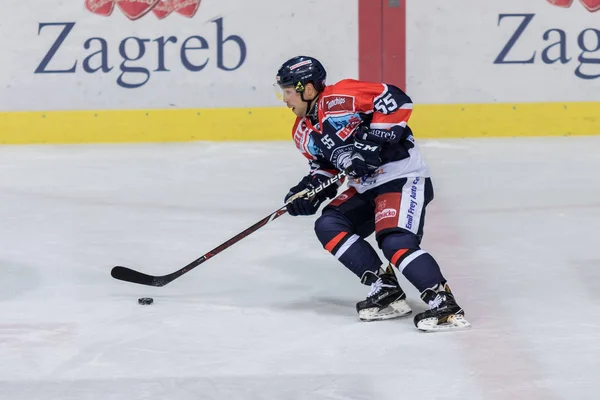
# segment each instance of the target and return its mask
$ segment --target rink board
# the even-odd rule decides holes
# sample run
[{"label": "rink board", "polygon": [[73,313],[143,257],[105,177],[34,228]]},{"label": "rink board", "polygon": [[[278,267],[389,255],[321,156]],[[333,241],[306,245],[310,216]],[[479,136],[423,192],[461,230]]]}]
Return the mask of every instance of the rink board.
[{"label": "rink board", "polygon": [[[395,0],[310,0],[304,8],[291,0],[262,0],[260,9],[252,1],[232,0],[227,2],[186,0],[187,8],[162,16],[157,1],[139,1],[147,5],[144,13],[137,15],[121,1],[116,8],[104,9],[112,1],[96,0],[62,2],[5,0],[5,8],[11,10],[11,18],[0,24],[1,51],[12,62],[0,64],[0,144],[37,143],[94,143],[269,140],[288,140],[294,116],[272,92],[275,74],[282,62],[298,54],[314,55],[328,69],[328,83],[350,78],[394,84],[409,93],[416,106],[410,124],[418,138],[590,135],[600,134],[600,34],[595,0],[572,2],[506,0],[499,2],[430,0],[426,2]],[[308,20],[317,28],[305,30]],[[184,0],[169,2],[182,5]]]}]

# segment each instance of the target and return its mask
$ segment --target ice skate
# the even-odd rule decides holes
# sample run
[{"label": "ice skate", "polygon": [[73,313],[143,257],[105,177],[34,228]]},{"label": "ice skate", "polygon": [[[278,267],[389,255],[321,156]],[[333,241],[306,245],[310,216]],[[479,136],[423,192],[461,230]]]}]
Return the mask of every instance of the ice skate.
[{"label": "ice skate", "polygon": [[359,317],[361,321],[370,321],[390,319],[401,317],[410,314],[412,310],[405,300],[407,296],[399,285],[396,277],[390,265],[388,265],[386,271],[380,270],[377,274],[367,270],[360,281],[364,284],[371,284],[371,289],[367,297],[364,301],[359,302],[356,306]]},{"label": "ice skate", "polygon": [[457,303],[447,284],[443,286],[440,284],[437,288],[427,289],[422,293],[421,298],[429,304],[430,309],[418,314],[414,318],[415,325],[420,331],[430,332],[450,330],[463,329],[470,327],[470,323],[464,318],[464,311]]}]

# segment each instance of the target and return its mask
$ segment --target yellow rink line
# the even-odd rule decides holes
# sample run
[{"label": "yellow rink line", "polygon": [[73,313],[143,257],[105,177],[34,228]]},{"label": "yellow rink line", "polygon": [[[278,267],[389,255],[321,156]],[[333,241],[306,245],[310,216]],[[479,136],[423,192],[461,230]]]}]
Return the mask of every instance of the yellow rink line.
[{"label": "yellow rink line", "polygon": [[[294,116],[288,109],[281,107],[260,108],[171,109],[161,110],[114,110],[92,111],[0,112],[0,144],[64,143],[174,142],[202,140],[211,141],[239,141],[290,140]],[[418,138],[506,137],[529,136],[600,135],[600,102],[584,102],[580,103],[520,103],[425,105],[416,105],[409,124]]]},{"label": "yellow rink line", "polygon": [[416,105],[410,122],[416,137],[431,138],[492,137],[550,136],[585,135],[600,135],[600,102],[574,102],[570,103],[513,103],[438,105]]}]

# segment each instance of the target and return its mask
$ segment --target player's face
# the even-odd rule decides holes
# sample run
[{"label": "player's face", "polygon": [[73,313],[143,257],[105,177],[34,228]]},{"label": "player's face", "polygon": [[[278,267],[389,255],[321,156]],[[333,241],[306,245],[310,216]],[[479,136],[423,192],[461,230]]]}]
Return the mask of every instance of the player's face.
[{"label": "player's face", "polygon": [[300,93],[296,92],[295,87],[282,87],[283,102],[290,108],[291,108],[295,115],[299,117],[304,117],[307,113],[307,103],[302,100]]}]

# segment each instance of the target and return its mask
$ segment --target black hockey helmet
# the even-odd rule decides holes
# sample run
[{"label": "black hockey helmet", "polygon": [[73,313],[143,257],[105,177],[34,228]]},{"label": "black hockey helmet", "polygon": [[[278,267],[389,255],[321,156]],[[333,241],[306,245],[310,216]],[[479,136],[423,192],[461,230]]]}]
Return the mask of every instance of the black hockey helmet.
[{"label": "black hockey helmet", "polygon": [[285,62],[279,69],[276,77],[277,83],[280,87],[291,86],[295,87],[296,92],[304,92],[306,84],[312,83],[317,91],[320,92],[325,88],[326,83],[326,71],[322,64],[315,58],[307,56],[297,56]]}]

